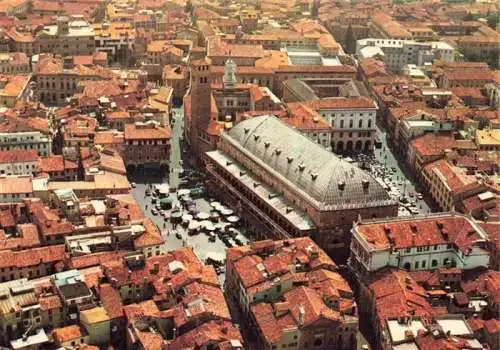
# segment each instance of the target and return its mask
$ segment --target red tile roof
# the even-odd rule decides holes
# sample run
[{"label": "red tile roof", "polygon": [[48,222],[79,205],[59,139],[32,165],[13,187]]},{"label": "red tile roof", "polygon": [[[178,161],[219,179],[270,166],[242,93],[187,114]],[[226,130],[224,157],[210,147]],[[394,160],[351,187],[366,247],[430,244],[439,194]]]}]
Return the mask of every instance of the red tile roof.
[{"label": "red tile roof", "polygon": [[429,349],[452,350],[456,350],[465,349],[466,344],[459,344],[465,342],[459,338],[436,337],[430,333],[422,334],[422,333],[416,336],[415,342],[419,349]]},{"label": "red tile roof", "polygon": [[496,319],[492,319],[485,321],[484,326],[485,326],[485,330],[491,335],[496,334],[500,332],[500,320]]},{"label": "red tile roof", "polygon": [[99,145],[120,145],[124,143],[124,134],[125,133],[116,131],[112,130],[114,131],[108,131],[96,132],[95,136],[94,137],[94,144]]},{"label": "red tile roof", "polygon": [[124,251],[111,251],[109,252],[103,252],[95,253],[72,257],[67,268],[80,269],[91,267],[94,266],[98,266],[105,262],[116,261],[120,261],[125,253]]},{"label": "red tile roof", "polygon": [[392,245],[397,249],[401,249],[411,247],[436,245],[439,244],[453,244],[460,250],[465,251],[475,245],[476,240],[482,240],[481,234],[476,231],[475,227],[470,220],[463,216],[457,215],[453,216],[445,215],[438,217],[403,219],[399,219],[385,222],[367,223],[360,223],[355,228],[356,232],[364,239],[371,248],[376,249],[388,249]]},{"label": "red tile roof", "polygon": [[83,332],[79,325],[74,325],[61,328],[57,328],[52,331],[52,336],[57,343],[62,344],[69,341],[74,340],[83,336]]},{"label": "red tile roof", "polygon": [[[228,264],[233,268],[227,268],[232,270],[246,290],[248,295],[253,295],[267,289],[271,288],[274,277],[279,275],[282,280],[291,279],[296,277],[294,270],[290,270],[290,266],[300,263],[312,270],[319,269],[326,269],[333,270],[337,267],[330,258],[309,238],[299,238],[285,241],[264,241],[252,243],[251,245],[237,248],[230,248],[227,253]],[[272,256],[261,254],[267,250],[275,253]],[[304,282],[310,282],[315,277],[307,277]]]},{"label": "red tile roof", "polygon": [[500,272],[483,268],[477,268],[470,270],[464,270],[463,276],[461,282],[461,289],[470,296],[489,295],[493,301],[498,305],[500,304]]},{"label": "red tile roof", "polygon": [[289,66],[283,66],[276,68],[274,72],[283,74],[288,73],[288,74],[293,73],[325,73],[323,74],[332,73],[350,73],[354,74],[356,71],[352,66],[344,65],[333,66],[311,65],[304,66],[298,65],[293,65]]},{"label": "red tile roof", "polygon": [[231,322],[220,320],[222,321],[211,321],[204,323],[200,326],[178,337],[173,341],[168,344],[168,350],[181,350],[195,348],[202,348],[208,344],[213,345],[232,340],[237,340],[243,343],[241,335],[238,328],[236,328]]},{"label": "red tile roof", "polygon": [[340,109],[375,109],[376,105],[372,99],[363,96],[361,97],[342,97],[328,98],[307,102],[305,103],[315,110]]},{"label": "red tile roof", "polygon": [[58,214],[54,211],[45,206],[42,202],[30,202],[28,205],[29,210],[33,218],[33,221],[37,226],[42,236],[46,236],[61,235],[72,233],[74,231],[74,227],[72,223],[66,220],[61,220]]},{"label": "red tile roof", "polygon": [[288,114],[283,116],[279,117],[283,122],[297,129],[307,131],[313,130],[332,131],[333,129],[325,119],[318,113],[303,103],[289,103],[287,106]]},{"label": "red tile roof", "polygon": [[62,307],[62,303],[60,297],[57,295],[51,295],[49,296],[39,296],[39,301],[42,311],[45,311],[57,309],[61,309]]},{"label": "red tile roof", "polygon": [[37,171],[41,173],[50,173],[48,174],[55,172],[64,172],[65,168],[64,163],[64,159],[62,155],[52,155],[50,156],[44,157],[40,157],[38,161],[37,167]]},{"label": "red tile roof", "polygon": [[424,157],[444,155],[444,150],[448,149],[452,149],[455,144],[455,140],[453,136],[444,134],[438,135],[432,133],[428,133],[410,141],[410,144],[414,149],[416,153]]},{"label": "red tile roof", "polygon": [[36,225],[30,223],[28,224],[19,224],[17,227],[17,236],[7,238],[2,230],[0,233],[0,250],[13,249],[11,250],[18,249],[16,250],[23,249],[32,248],[40,246],[39,234]]},{"label": "red tile roof", "polygon": [[0,164],[11,163],[34,162],[38,160],[38,154],[36,150],[14,149],[7,151],[0,151]]},{"label": "red tile roof", "polygon": [[167,127],[161,127],[150,123],[145,125],[131,124],[126,124],[125,129],[124,136],[125,140],[139,140],[162,139],[170,139],[171,135],[171,130]]},{"label": "red tile roof", "polygon": [[123,304],[119,292],[113,288],[110,284],[99,284],[98,291],[99,297],[101,301],[106,312],[111,319],[115,319],[124,316],[123,309]]},{"label": "red tile roof", "polygon": [[55,263],[63,260],[65,255],[65,245],[54,245],[44,247],[34,248],[18,251],[12,251],[8,250],[0,251],[0,268],[14,267],[19,268],[37,266],[41,264]]},{"label": "red tile roof", "polygon": [[124,310],[128,324],[133,326],[133,329],[138,339],[138,341],[144,349],[161,349],[163,344],[165,344],[165,341],[160,333],[154,333],[147,331],[141,331],[137,329],[134,325],[137,318],[145,316],[155,316],[159,314],[159,310],[156,304],[152,300],[148,300],[137,304],[133,304],[124,306]]},{"label": "red tile roof", "polygon": [[161,245],[165,242],[161,235],[161,232],[155,224],[149,218],[144,220],[143,224],[146,231],[138,237],[134,239],[134,246],[137,250],[137,248],[141,248]]},{"label": "red tile roof", "polygon": [[496,82],[497,78],[492,72],[488,71],[479,70],[477,71],[457,71],[445,72],[444,74],[449,81],[479,81],[477,80],[483,81]]},{"label": "red tile roof", "polygon": [[443,159],[441,159],[424,166],[424,172],[429,175],[434,174],[438,176],[439,180],[445,187],[449,191],[454,194],[460,193],[477,188],[478,189],[483,186],[477,181],[476,177],[465,173],[465,169],[453,166],[447,161]]},{"label": "red tile roof", "polygon": [[407,316],[420,317],[430,319],[435,312],[431,306],[427,299],[426,291],[416,283],[406,271],[394,269],[384,269],[373,274],[369,283],[369,289],[372,294],[375,301],[378,321],[381,326],[385,327],[385,319],[397,318]]},{"label": "red tile roof", "polygon": [[230,44],[218,38],[209,41],[207,51],[207,57],[217,57],[256,58],[260,58],[264,56],[264,51],[262,45]]}]

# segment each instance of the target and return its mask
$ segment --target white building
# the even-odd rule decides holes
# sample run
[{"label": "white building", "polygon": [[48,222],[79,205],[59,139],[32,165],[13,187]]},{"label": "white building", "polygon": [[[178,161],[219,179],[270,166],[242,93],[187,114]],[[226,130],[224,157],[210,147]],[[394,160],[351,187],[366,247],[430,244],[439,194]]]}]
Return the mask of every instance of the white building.
[{"label": "white building", "polygon": [[134,50],[134,46],[136,35],[136,31],[130,23],[113,22],[111,23],[105,22],[92,25],[95,35],[96,50],[107,53],[109,57],[115,57],[120,52],[128,52],[130,55]]},{"label": "white building", "polygon": [[89,24],[82,15],[74,15],[70,17],[62,16],[56,18],[55,24],[48,25],[38,32],[36,36],[37,53],[42,53],[49,52],[54,54],[58,54],[62,56],[89,55],[93,54],[95,47],[93,28]]},{"label": "white building", "polygon": [[[454,62],[455,50],[451,45],[443,42],[419,42],[412,40],[380,39],[375,38],[357,39],[356,49],[356,53],[360,59],[370,57],[377,55],[383,59],[387,69],[394,72],[400,72],[406,64],[414,64],[422,67],[426,63],[432,63],[435,59],[439,59],[445,62]],[[366,47],[377,47],[381,49],[384,55],[382,56],[378,50],[367,50]]]},{"label": "white building", "polygon": [[0,175],[32,175],[35,173],[37,164],[38,156],[37,152],[34,150],[15,149],[10,151],[0,151]]},{"label": "white building", "polygon": [[0,132],[0,151],[7,151],[18,148],[25,149],[32,149],[37,151],[40,156],[47,156],[51,155],[52,145],[52,140],[50,136],[42,133],[38,131],[31,131],[7,132]]},{"label": "white building", "polygon": [[488,234],[472,220],[464,215],[452,213],[440,213],[426,216],[365,221],[355,223],[352,230],[351,251],[349,262],[350,266],[362,276],[385,267],[396,267],[411,271],[430,270],[445,267],[456,267],[464,269],[470,269],[480,266],[489,266],[489,252],[484,248],[488,240]]},{"label": "white building", "polygon": [[331,136],[331,142],[332,150],[337,153],[350,152],[368,151],[373,149],[376,133],[376,129],[375,124],[376,120],[377,106],[375,102],[369,98],[365,97],[334,97],[313,101],[308,103],[312,108],[320,113],[328,122],[333,129]]}]

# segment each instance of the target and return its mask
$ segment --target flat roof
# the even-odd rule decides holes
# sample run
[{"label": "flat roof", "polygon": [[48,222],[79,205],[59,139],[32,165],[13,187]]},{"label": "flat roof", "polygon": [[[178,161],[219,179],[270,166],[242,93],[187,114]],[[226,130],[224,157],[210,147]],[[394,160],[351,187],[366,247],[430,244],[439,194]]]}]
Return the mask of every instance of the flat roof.
[{"label": "flat roof", "polygon": [[450,332],[451,335],[461,336],[464,335],[471,335],[472,333],[469,327],[465,321],[461,318],[451,318],[449,319],[437,319],[436,321],[442,328],[444,332],[445,333]]},{"label": "flat roof", "polygon": [[107,313],[104,307],[96,307],[91,309],[80,311],[81,317],[82,319],[86,320],[88,324],[93,324],[103,322],[110,320],[110,318]]},{"label": "flat roof", "polygon": [[405,340],[405,334],[407,331],[411,331],[415,337],[417,335],[419,330],[424,330],[426,329],[423,323],[418,319],[414,319],[410,322],[401,323],[397,320],[388,320],[387,325],[393,343],[397,343]]},{"label": "flat roof", "polygon": [[60,286],[59,289],[61,293],[64,297],[66,299],[72,299],[82,297],[89,296],[91,293],[90,289],[86,286],[84,282],[75,282],[77,283],[68,284]]},{"label": "flat roof", "polygon": [[22,337],[11,341],[10,344],[13,349],[24,349],[24,348],[42,344],[49,341],[49,340],[43,328],[39,328],[34,335],[31,335],[24,339]]}]

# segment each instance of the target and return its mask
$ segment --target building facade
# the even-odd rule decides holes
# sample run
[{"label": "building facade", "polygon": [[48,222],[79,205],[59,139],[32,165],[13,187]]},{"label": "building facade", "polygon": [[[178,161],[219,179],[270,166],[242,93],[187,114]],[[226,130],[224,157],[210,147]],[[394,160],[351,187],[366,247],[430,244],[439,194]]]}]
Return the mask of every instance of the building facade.
[{"label": "building facade", "polygon": [[440,213],[410,219],[400,218],[362,221],[355,223],[352,230],[351,253],[349,260],[349,266],[360,276],[365,276],[384,267],[394,267],[411,271],[433,270],[444,267],[456,267],[464,269],[471,269],[481,266],[489,266],[489,252],[485,249],[488,238],[487,233],[471,219],[460,214],[452,213]]},{"label": "building facade", "polygon": [[373,150],[376,136],[376,116],[378,108],[374,101],[366,97],[340,97],[323,99],[311,102],[310,105],[313,109],[318,111],[329,123],[333,129],[331,141],[331,146],[333,151],[341,154],[345,152],[349,153],[362,151],[368,152]]},{"label": "building facade", "polygon": [[169,164],[170,144],[171,133],[169,127],[160,127],[156,122],[150,121],[148,122],[137,122],[133,124],[126,124],[124,134],[125,147],[124,162],[128,169],[148,167],[165,167]]}]

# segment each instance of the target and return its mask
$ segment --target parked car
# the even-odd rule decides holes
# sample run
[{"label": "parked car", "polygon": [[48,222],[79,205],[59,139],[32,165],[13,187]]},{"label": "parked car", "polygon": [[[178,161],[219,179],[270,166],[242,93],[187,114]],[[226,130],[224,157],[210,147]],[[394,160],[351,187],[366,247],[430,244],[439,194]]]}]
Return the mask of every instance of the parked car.
[{"label": "parked car", "polygon": [[158,214],[158,211],[154,208],[151,209],[151,214],[155,216]]}]

